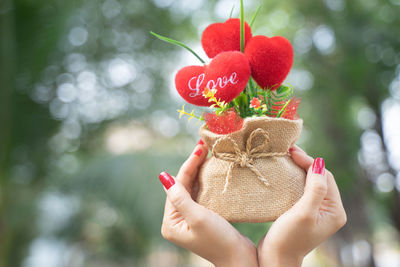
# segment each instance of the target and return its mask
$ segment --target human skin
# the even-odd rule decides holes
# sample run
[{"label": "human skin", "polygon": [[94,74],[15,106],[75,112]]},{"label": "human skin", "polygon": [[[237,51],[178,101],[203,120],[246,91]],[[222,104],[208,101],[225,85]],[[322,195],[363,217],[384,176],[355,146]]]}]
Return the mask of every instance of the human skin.
[{"label": "human skin", "polygon": [[164,171],[159,177],[164,186],[167,196],[161,232],[164,238],[208,260],[218,267],[231,266],[272,266],[283,266],[288,267],[301,265],[304,256],[343,226],[346,221],[346,216],[333,175],[325,169],[322,159],[317,160],[316,168],[312,168],[314,160],[303,151],[296,146],[290,149],[292,158],[296,164],[306,170],[307,175],[304,195],[295,205],[276,220],[267,233],[261,240],[256,249],[253,243],[246,237],[242,235],[229,223],[223,218],[217,214],[196,203],[191,196],[194,182],[197,177],[199,168],[205,160],[208,152],[207,147],[200,141],[194,151],[183,165],[175,179]]},{"label": "human skin", "polygon": [[193,184],[197,176],[199,167],[202,165],[208,153],[207,147],[200,141],[194,151],[183,165],[175,179],[165,172],[161,173],[159,178],[163,184],[167,195],[161,232],[163,237],[169,241],[179,246],[187,249],[211,262],[218,267],[246,266],[247,267],[258,266],[257,250],[252,242],[246,237],[242,235],[228,222],[218,214],[196,203],[191,197]]},{"label": "human skin", "polygon": [[331,172],[327,170],[320,171],[313,169],[315,160],[298,147],[296,146],[291,149],[291,154],[293,161],[307,172],[305,191],[300,200],[290,209],[278,218],[272,225],[268,232],[261,240],[258,246],[258,254],[260,266],[283,266],[288,267],[301,266],[304,257],[312,250],[340,229],[345,224],[347,219],[338,188]]}]

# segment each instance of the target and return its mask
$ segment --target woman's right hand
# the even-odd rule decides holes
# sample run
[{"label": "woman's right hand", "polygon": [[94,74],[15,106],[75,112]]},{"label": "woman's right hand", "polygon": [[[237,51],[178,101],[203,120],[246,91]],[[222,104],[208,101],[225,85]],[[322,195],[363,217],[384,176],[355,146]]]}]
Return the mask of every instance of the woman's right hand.
[{"label": "woman's right hand", "polygon": [[296,266],[301,266],[304,256],[337,231],[346,223],[346,214],[342,204],[340,194],[332,173],[325,169],[325,165],[322,158],[313,159],[296,146],[291,149],[292,160],[307,172],[305,191],[303,195],[295,205],[276,220],[271,227],[265,237],[261,239],[258,248],[258,256],[260,266],[283,266],[287,267]]},{"label": "woman's right hand", "polygon": [[257,257],[257,251],[253,243],[246,237],[242,235],[228,222],[218,214],[200,205],[193,200],[191,196],[194,182],[197,178],[199,169],[205,160],[208,152],[207,148],[201,141],[188,159],[182,166],[176,178],[172,177],[167,172],[162,172],[159,177],[164,186],[167,196],[162,227],[162,234],[164,238],[177,245],[187,249],[200,256],[208,260],[218,267],[258,266]]}]

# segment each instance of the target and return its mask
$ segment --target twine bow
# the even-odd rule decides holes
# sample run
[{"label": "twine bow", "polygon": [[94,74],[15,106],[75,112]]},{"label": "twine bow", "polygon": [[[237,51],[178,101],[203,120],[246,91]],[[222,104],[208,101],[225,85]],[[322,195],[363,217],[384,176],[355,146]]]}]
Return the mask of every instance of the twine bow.
[{"label": "twine bow", "polygon": [[[222,194],[226,191],[231,178],[233,169],[237,165],[242,168],[246,167],[250,169],[257,177],[257,178],[267,186],[270,185],[268,181],[260,172],[254,165],[254,160],[259,158],[272,157],[283,156],[287,154],[287,152],[262,152],[267,146],[270,141],[269,135],[264,129],[258,128],[252,132],[247,140],[246,144],[245,151],[241,151],[237,143],[231,138],[227,136],[222,137],[218,139],[215,143],[212,148],[212,155],[216,158],[226,161],[231,162],[226,176],[226,180],[224,188]],[[235,152],[218,152],[219,147],[223,141],[228,141],[232,146]],[[262,144],[254,147],[252,147],[252,142],[255,137],[263,138]]]}]

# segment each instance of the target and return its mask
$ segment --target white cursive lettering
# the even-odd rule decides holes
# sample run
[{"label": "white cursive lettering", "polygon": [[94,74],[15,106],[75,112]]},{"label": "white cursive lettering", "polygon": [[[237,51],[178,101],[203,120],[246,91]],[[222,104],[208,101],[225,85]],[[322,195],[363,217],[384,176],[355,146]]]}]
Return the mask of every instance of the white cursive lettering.
[{"label": "white cursive lettering", "polygon": [[[226,87],[229,83],[232,84],[236,84],[238,83],[237,74],[236,72],[233,72],[229,77],[228,79],[227,76],[217,77],[216,81],[212,80],[209,80],[206,85],[206,87],[210,89],[210,90],[218,87],[222,88]],[[189,94],[189,97],[195,97],[199,95],[201,95],[200,90],[200,85],[203,83],[205,76],[204,72],[201,75],[195,76],[190,79],[189,78],[188,87],[193,92]],[[195,87],[193,87],[193,84],[195,84]]]},{"label": "white cursive lettering", "polygon": [[[200,86],[202,83],[204,79],[205,75],[204,73],[200,74],[200,75],[196,77],[196,76],[191,78],[188,83],[189,90],[196,91],[189,94],[189,97],[196,97],[197,95],[201,95],[200,92]],[[196,86],[194,87],[191,86],[193,80],[195,80],[196,78]]]}]

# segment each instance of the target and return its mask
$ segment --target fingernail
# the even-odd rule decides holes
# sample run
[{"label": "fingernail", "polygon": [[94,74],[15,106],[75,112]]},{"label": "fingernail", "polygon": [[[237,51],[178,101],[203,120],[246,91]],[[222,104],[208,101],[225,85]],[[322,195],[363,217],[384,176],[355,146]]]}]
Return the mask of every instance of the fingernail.
[{"label": "fingernail", "polygon": [[313,163],[312,170],[313,173],[323,175],[325,172],[325,163],[323,158],[315,158]]},{"label": "fingernail", "polygon": [[164,187],[168,190],[171,186],[175,184],[175,181],[173,177],[166,172],[164,171],[159,174],[159,178]]},{"label": "fingernail", "polygon": [[202,139],[200,139],[197,144],[200,145],[204,145],[204,143]]},{"label": "fingernail", "polygon": [[296,148],[294,147],[290,147],[289,149],[289,153],[293,153],[291,152],[296,151]]},{"label": "fingernail", "polygon": [[200,156],[202,153],[202,149],[199,149],[194,152],[194,153],[196,156]]}]

